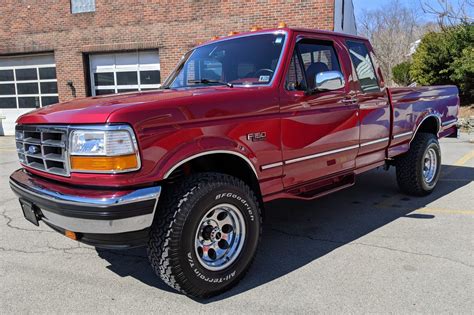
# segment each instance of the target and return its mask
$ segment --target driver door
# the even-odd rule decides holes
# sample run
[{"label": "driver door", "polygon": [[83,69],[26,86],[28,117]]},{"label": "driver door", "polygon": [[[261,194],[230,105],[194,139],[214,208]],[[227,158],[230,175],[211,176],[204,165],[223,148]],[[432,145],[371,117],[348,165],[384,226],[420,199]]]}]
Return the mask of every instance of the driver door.
[{"label": "driver door", "polygon": [[294,53],[287,71],[286,83],[281,93],[282,133],[282,145],[284,164],[284,176],[283,183],[285,188],[297,186],[324,177],[350,171],[355,168],[355,160],[359,147],[359,107],[347,83],[337,90],[315,91],[315,76],[323,72],[332,71],[338,71],[343,74],[345,82],[349,82],[351,70],[350,61],[340,58],[343,54],[342,44],[322,36],[317,38],[297,37]]}]

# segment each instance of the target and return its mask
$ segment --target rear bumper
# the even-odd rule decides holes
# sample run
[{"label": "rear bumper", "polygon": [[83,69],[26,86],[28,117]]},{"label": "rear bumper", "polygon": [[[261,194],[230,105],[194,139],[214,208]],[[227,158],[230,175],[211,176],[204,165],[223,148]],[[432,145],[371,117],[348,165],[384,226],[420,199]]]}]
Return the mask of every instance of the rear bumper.
[{"label": "rear bumper", "polygon": [[22,199],[32,203],[35,207],[38,219],[60,232],[67,230],[77,233],[80,241],[98,246],[111,247],[136,246],[139,240],[147,236],[147,231],[152,224],[157,204],[161,190],[161,186],[156,186],[131,190],[101,190],[66,186],[32,175],[23,169],[14,172],[10,177],[10,185],[12,190]]}]

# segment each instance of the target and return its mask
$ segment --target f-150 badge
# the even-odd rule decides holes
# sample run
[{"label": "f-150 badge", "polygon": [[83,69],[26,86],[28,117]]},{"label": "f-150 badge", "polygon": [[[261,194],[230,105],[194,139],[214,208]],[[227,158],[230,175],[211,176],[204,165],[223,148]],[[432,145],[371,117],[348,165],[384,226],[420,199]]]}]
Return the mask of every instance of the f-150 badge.
[{"label": "f-150 badge", "polygon": [[267,137],[266,134],[266,132],[258,132],[254,133],[251,133],[247,134],[247,140],[254,142],[259,141],[265,141]]}]

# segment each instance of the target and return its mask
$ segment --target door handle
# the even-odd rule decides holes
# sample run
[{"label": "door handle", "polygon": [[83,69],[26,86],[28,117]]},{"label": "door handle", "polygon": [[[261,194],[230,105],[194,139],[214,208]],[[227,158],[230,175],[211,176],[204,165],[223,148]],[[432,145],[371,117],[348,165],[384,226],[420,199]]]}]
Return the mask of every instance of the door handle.
[{"label": "door handle", "polygon": [[355,98],[348,98],[344,99],[341,101],[345,104],[357,104],[358,102],[359,101]]}]

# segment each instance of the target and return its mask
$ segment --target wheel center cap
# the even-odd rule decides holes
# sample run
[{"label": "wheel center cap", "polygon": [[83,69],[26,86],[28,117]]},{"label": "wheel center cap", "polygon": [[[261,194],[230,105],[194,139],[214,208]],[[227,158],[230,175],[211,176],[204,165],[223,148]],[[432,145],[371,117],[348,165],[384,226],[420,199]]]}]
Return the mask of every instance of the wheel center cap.
[{"label": "wheel center cap", "polygon": [[213,242],[220,240],[222,235],[221,234],[220,228],[216,227],[214,227],[210,234],[210,240]]}]

